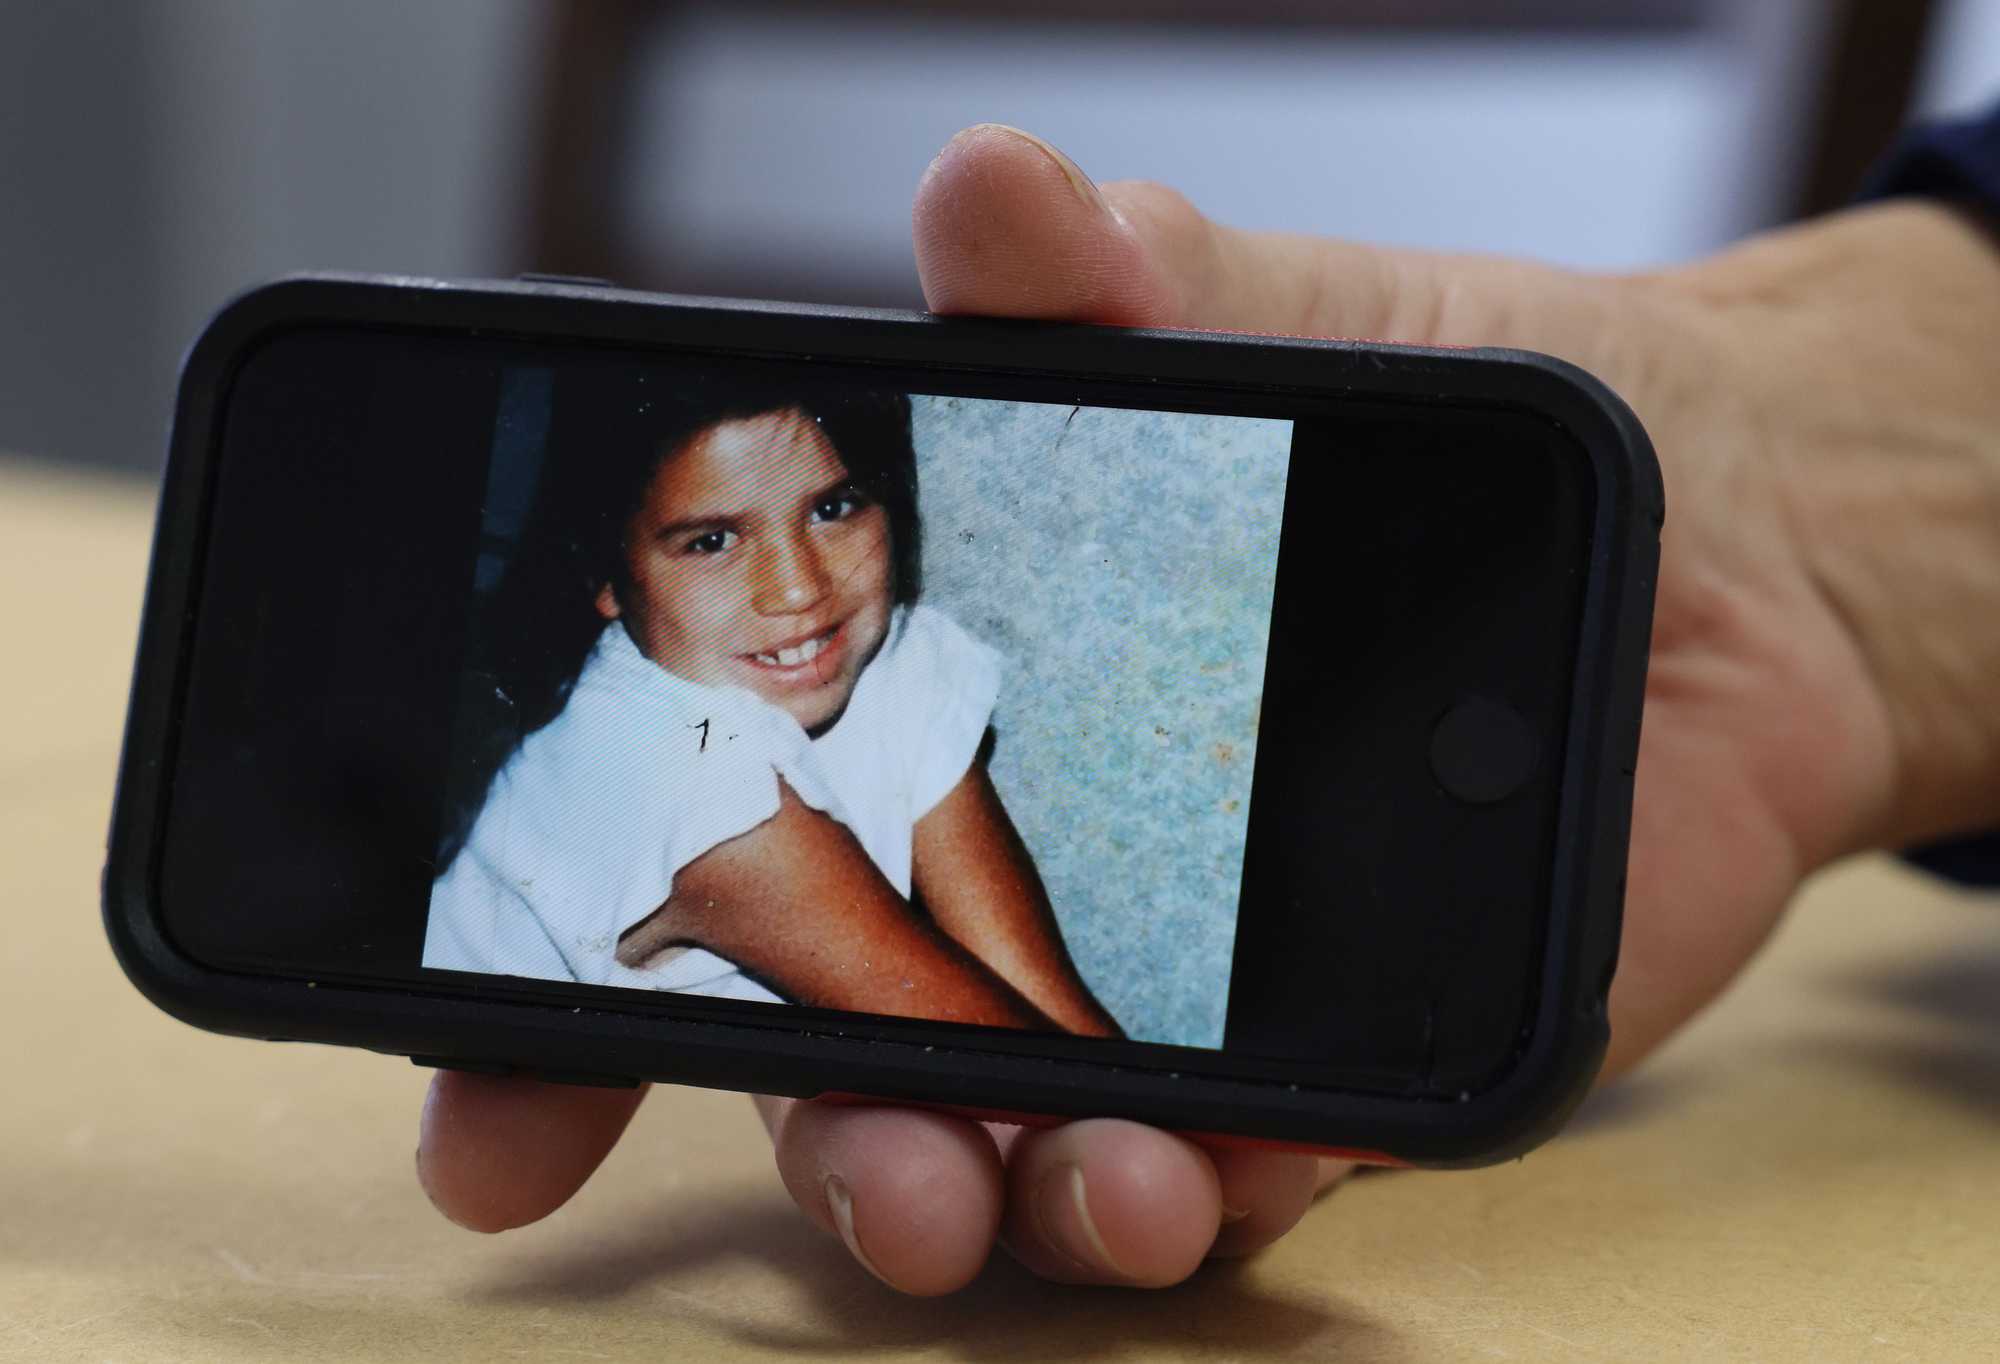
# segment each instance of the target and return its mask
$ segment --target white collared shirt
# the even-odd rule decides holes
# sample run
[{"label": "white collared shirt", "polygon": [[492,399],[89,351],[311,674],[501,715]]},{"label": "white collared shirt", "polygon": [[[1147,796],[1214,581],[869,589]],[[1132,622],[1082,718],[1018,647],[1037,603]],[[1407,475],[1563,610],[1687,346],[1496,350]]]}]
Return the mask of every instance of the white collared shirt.
[{"label": "white collared shirt", "polygon": [[743,688],[700,685],[670,674],[643,655],[617,621],[602,632],[562,712],[528,738],[497,774],[465,844],[433,889],[422,964],[428,967],[783,1002],[780,997],[717,954],[694,948],[654,968],[627,968],[613,956],[620,935],[666,901],[678,871],[713,847],[758,826],[778,812],[780,776],[802,801],[845,824],[900,895],[910,895],[913,825],[959,782],[979,749],[999,689],[1000,657],[941,612],[922,605],[895,611],[885,643],[858,680],[848,707],[832,728],[813,741],[789,714]]}]

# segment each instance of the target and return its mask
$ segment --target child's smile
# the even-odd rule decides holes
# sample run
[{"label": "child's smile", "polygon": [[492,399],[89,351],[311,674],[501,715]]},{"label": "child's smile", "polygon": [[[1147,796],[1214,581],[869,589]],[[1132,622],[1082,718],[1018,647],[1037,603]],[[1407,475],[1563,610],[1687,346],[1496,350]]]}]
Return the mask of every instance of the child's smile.
[{"label": "child's smile", "polygon": [[717,423],[663,457],[625,534],[627,585],[600,589],[597,606],[607,619],[620,618],[643,653],[669,671],[696,683],[743,686],[790,713],[810,733],[826,728],[843,712],[861,673],[882,643],[891,613],[891,562],[887,513],[852,485],[848,469],[815,420],[797,407]]},{"label": "child's smile", "polygon": [[[839,636],[841,628],[837,626],[825,632],[788,645],[774,645],[767,651],[756,651],[748,655],[751,661],[774,675],[800,669],[822,657]],[[821,668],[832,666],[830,661]]]}]

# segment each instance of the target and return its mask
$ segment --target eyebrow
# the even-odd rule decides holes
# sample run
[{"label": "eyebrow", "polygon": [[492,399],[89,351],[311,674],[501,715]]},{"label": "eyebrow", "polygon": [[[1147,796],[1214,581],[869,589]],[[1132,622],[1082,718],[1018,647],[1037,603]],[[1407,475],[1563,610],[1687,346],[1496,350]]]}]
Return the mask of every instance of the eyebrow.
[{"label": "eyebrow", "polygon": [[[665,524],[654,529],[653,538],[665,539],[693,531],[727,528],[738,524],[746,517],[744,512],[701,513]],[[799,505],[810,506],[830,496],[845,491],[861,492],[852,475],[846,475],[805,495]]]}]

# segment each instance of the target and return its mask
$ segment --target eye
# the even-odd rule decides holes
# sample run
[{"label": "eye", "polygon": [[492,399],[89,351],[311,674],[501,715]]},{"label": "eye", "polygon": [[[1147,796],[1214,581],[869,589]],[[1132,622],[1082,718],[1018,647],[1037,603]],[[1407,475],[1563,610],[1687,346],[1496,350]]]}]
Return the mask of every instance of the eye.
[{"label": "eye", "polygon": [[718,529],[701,534],[688,541],[685,547],[687,553],[699,555],[711,555],[720,553],[733,545],[737,537],[734,531]]},{"label": "eye", "polygon": [[867,500],[859,491],[851,488],[843,488],[820,498],[814,505],[812,511],[813,519],[820,521],[836,521],[846,519],[868,505]]}]

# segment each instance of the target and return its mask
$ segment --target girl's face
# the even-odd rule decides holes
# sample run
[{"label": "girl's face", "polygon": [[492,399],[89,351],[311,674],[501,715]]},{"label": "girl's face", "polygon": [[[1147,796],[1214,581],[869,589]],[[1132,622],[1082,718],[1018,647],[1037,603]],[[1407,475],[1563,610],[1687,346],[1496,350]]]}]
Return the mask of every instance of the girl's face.
[{"label": "girl's face", "polygon": [[810,733],[838,719],[886,634],[891,608],[891,558],[887,512],[854,487],[842,459],[811,416],[792,408],[722,422],[703,430],[661,460],[624,535],[629,590],[621,595],[608,583],[597,593],[596,606],[605,619],[621,619],[640,650],[666,670],[695,683],[743,686],[792,715]]}]

